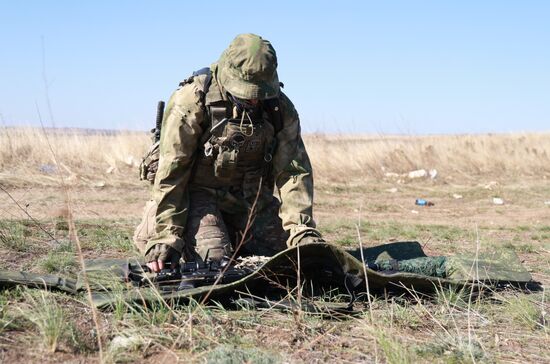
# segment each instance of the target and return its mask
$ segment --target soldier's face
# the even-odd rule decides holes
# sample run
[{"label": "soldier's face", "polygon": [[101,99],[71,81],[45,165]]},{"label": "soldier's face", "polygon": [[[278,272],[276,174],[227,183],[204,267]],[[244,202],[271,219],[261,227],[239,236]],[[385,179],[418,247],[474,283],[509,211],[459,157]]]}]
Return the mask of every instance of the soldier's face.
[{"label": "soldier's face", "polygon": [[260,101],[259,99],[243,99],[235,97],[233,97],[234,102],[237,104],[242,108],[248,110],[252,110],[256,108],[259,105]]},{"label": "soldier's face", "polygon": [[245,99],[235,98],[240,104],[246,107],[254,107],[258,105],[259,101],[259,99]]}]

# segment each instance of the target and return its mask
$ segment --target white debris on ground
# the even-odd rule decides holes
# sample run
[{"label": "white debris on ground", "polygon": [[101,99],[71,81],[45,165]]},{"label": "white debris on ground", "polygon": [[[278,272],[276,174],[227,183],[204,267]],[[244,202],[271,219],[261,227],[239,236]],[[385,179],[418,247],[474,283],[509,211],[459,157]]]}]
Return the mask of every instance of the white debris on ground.
[{"label": "white debris on ground", "polygon": [[396,188],[389,188],[391,189],[386,189],[385,191],[390,193],[394,193],[398,192],[398,189]]},{"label": "white debris on ground", "polygon": [[258,268],[268,261],[271,257],[263,256],[248,256],[246,257],[239,257],[236,259],[237,263],[234,267],[236,268],[243,269],[245,268],[254,270]]},{"label": "white debris on ground", "polygon": [[452,195],[454,199],[462,199],[463,197],[462,195],[458,194],[457,195],[456,193]]},{"label": "white debris on ground", "polygon": [[430,169],[428,170],[424,169],[420,169],[401,174],[393,172],[385,172],[385,168],[383,168],[385,178],[394,179],[399,179],[396,183],[403,183],[403,180],[400,178],[407,178],[411,180],[414,179],[425,178],[436,179],[438,173],[437,169]]},{"label": "white debris on ground", "polygon": [[419,214],[419,211],[415,210],[411,210],[411,213],[415,214]]},{"label": "white debris on ground", "polygon": [[107,174],[111,174],[114,173],[116,168],[114,166],[110,166],[106,171]]},{"label": "white debris on ground", "polygon": [[38,169],[41,173],[48,174],[54,174],[57,170],[56,166],[51,164],[42,164],[44,165],[40,165]]},{"label": "white debris on ground", "polygon": [[419,178],[427,177],[428,173],[425,169],[420,169],[418,170],[412,171],[408,173],[408,178],[412,179]]},{"label": "white debris on ground", "polygon": [[123,336],[119,335],[114,337],[111,341],[108,349],[112,352],[118,352],[123,351],[134,350],[138,348],[148,341],[142,337],[137,335],[131,336]]},{"label": "white debris on ground", "polygon": [[383,175],[385,175],[385,177],[390,178],[397,178],[401,176],[397,173],[391,172],[387,172]]},{"label": "white debris on ground", "polygon": [[550,200],[548,200],[544,202],[545,205],[550,206]]},{"label": "white debris on ground", "polygon": [[492,204],[498,205],[502,205],[504,204],[504,200],[502,198],[494,197],[492,201],[494,203]]}]

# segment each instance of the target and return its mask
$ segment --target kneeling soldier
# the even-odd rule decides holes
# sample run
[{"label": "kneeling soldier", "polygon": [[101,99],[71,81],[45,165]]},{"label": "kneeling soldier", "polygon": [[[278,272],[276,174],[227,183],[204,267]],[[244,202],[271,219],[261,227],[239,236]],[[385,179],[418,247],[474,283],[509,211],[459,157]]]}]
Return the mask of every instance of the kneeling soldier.
[{"label": "kneeling soldier", "polygon": [[[322,240],[312,217],[313,189],[312,168],[301,137],[299,117],[291,101],[281,92],[277,72],[277,59],[275,51],[270,42],[254,34],[243,34],[236,37],[222,54],[218,62],[197,72],[181,83],[168,102],[161,129],[158,168],[154,177],[153,200],[146,207],[144,219],[136,231],[135,242],[146,257],[149,268],[154,271],[162,270],[167,262],[177,263],[182,255],[186,261],[224,261],[238,246],[240,254],[272,255],[292,245]],[[155,172],[153,168],[144,174]]]}]

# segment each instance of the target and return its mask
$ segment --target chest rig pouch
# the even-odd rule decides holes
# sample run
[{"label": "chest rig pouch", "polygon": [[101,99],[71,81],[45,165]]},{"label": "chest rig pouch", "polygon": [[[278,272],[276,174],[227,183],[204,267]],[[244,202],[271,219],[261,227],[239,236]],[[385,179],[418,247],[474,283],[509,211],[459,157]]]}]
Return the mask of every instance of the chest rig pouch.
[{"label": "chest rig pouch", "polygon": [[254,193],[258,187],[261,179],[267,176],[275,145],[275,130],[265,111],[261,110],[254,114],[249,114],[245,112],[238,113],[229,102],[222,102],[210,106],[211,123],[209,137],[203,144],[198,156],[197,167],[193,180],[197,183],[214,188],[225,187],[233,187],[241,191],[245,198]]}]

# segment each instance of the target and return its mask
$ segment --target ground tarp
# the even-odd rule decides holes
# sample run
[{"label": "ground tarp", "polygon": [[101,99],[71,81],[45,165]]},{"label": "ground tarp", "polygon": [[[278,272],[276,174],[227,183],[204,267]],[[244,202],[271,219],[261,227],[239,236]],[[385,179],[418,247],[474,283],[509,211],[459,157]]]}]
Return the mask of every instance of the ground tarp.
[{"label": "ground tarp", "polygon": [[[242,278],[230,283],[203,286],[178,290],[179,284],[157,287],[153,284],[138,287],[127,280],[129,270],[136,275],[145,274],[141,268],[141,262],[138,258],[122,259],[99,259],[86,261],[86,270],[93,294],[94,304],[100,308],[108,308],[120,302],[150,303],[162,301],[174,303],[187,302],[191,299],[199,300],[210,299],[223,301],[229,297],[247,296],[256,298],[281,296],[300,287],[304,296],[325,295],[329,292],[340,292],[351,295],[369,290],[371,294],[385,293],[402,290],[412,290],[429,293],[442,286],[496,287],[505,284],[520,286],[532,283],[532,276],[523,266],[514,252],[506,249],[449,257],[427,257],[418,242],[397,242],[353,251],[326,243],[308,244],[290,248],[274,256]],[[76,294],[85,290],[82,273],[72,279],[50,275],[42,275],[23,272],[0,271],[0,288],[6,288],[22,285],[38,288],[55,289]],[[394,270],[378,271],[367,268],[365,263],[385,262],[393,260],[409,263],[403,267],[413,266],[409,271]],[[434,263],[437,264],[438,277],[432,274]]]}]

